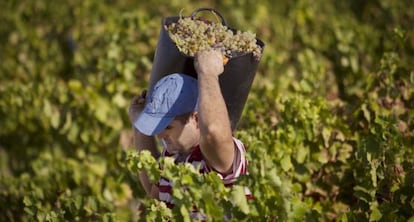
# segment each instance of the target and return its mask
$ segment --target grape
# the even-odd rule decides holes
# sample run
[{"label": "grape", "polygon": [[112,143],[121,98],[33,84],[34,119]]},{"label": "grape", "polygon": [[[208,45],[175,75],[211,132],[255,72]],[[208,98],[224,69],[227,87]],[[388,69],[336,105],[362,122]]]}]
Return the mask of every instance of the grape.
[{"label": "grape", "polygon": [[212,22],[204,19],[189,17],[181,17],[178,21],[165,26],[165,28],[171,38],[178,48],[180,52],[190,56],[194,56],[196,52],[213,48],[216,49],[220,49],[224,56],[231,58],[249,53],[253,53],[254,57],[258,60],[260,59],[262,52],[262,48],[257,43],[255,34],[251,32],[233,31],[227,27],[220,23]]}]

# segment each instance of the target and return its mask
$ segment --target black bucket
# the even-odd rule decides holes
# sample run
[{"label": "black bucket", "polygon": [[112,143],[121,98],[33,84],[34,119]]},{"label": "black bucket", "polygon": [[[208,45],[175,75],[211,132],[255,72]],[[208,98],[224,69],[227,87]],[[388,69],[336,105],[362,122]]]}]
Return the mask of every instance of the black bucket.
[{"label": "black bucket", "polygon": [[[240,118],[252,84],[254,79],[259,61],[252,53],[231,57],[224,68],[224,72],[219,77],[220,88],[228,110],[232,130],[234,131]],[[177,73],[182,73],[198,78],[193,63],[195,58],[181,53],[165,29],[165,26],[177,22],[180,18],[180,16],[173,16],[171,17],[165,17],[162,21],[162,25],[153,62],[153,67],[151,73],[149,85],[149,92],[150,94],[157,81],[168,74]],[[195,17],[198,12],[207,10],[212,11],[218,15],[222,20],[222,24],[234,32],[238,31],[228,26],[222,15],[214,9],[210,8],[201,8],[194,11],[191,16]],[[256,38],[257,43],[263,50],[264,44],[262,41]]]}]

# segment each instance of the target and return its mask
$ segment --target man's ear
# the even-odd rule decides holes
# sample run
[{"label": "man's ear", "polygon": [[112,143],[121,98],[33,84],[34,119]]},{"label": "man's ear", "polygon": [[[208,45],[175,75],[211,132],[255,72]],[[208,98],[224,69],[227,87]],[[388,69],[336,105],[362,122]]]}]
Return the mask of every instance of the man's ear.
[{"label": "man's ear", "polygon": [[192,114],[192,119],[193,117],[196,122],[197,126],[198,128],[198,122],[199,124],[198,117],[198,112],[196,111],[195,110]]}]

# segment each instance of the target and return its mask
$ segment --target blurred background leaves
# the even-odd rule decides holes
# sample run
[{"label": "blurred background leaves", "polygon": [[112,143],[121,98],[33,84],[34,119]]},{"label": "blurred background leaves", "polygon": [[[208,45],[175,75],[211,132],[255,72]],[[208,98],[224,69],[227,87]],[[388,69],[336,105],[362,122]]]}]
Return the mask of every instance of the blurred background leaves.
[{"label": "blurred background leaves", "polygon": [[[128,159],[126,153],[132,149],[131,128],[127,115],[127,108],[131,98],[147,86],[162,18],[166,16],[189,15],[195,8],[210,6],[220,11],[232,27],[253,32],[267,44],[236,135],[249,147],[250,174],[240,180],[252,190],[256,200],[234,208],[235,218],[249,220],[278,218],[283,221],[402,221],[413,220],[414,204],[414,139],[413,135],[414,73],[412,62],[414,58],[414,9],[410,1],[371,0],[338,2],[300,0],[292,1],[189,1],[101,1],[93,0],[45,1],[8,1],[1,1],[0,28],[0,132],[0,201],[2,221],[132,220],[169,217],[172,213],[159,203],[147,200],[133,170],[125,165],[150,161],[147,157]],[[222,191],[214,198],[222,198],[215,207],[230,208],[227,199],[238,192],[237,187],[231,192]],[[205,197],[213,191],[205,188],[194,193],[178,192],[190,198]],[[210,200],[199,205],[206,212],[215,212]],[[150,213],[143,217],[136,205],[148,206]],[[186,169],[172,168],[173,175],[182,175]],[[206,178],[213,186],[219,186],[216,180]],[[189,209],[173,211],[174,216]],[[196,178],[189,186],[198,184]],[[187,202],[181,201],[182,206],[189,206]],[[220,220],[212,213],[211,218]]]}]

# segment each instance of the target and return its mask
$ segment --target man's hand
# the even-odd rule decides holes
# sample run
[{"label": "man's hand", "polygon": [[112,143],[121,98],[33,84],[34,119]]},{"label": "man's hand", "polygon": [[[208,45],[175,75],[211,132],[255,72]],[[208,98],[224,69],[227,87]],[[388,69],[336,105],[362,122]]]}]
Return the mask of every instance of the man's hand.
[{"label": "man's hand", "polygon": [[146,95],[147,91],[145,90],[143,90],[141,94],[137,95],[132,99],[129,109],[129,117],[132,124],[140,113],[141,113],[145,106],[146,99]]},{"label": "man's hand", "polygon": [[223,56],[220,51],[216,50],[204,50],[206,51],[201,51],[197,53],[196,52],[194,63],[195,68],[198,75],[213,75],[218,76],[223,73],[224,69],[223,60]]}]

